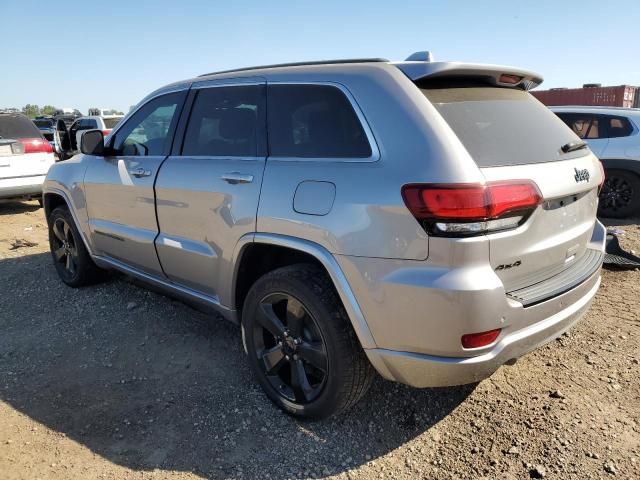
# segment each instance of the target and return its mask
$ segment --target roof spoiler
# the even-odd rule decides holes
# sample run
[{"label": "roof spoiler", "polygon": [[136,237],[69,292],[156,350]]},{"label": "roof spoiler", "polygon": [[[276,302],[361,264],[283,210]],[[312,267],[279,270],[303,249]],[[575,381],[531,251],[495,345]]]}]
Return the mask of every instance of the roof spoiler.
[{"label": "roof spoiler", "polygon": [[533,72],[506,66],[486,64],[476,64],[453,62],[432,62],[424,61],[408,61],[392,63],[413,81],[451,77],[462,79],[470,79],[474,78],[488,80],[493,85],[505,87],[516,87],[525,90],[529,90],[541,84],[543,77]]}]

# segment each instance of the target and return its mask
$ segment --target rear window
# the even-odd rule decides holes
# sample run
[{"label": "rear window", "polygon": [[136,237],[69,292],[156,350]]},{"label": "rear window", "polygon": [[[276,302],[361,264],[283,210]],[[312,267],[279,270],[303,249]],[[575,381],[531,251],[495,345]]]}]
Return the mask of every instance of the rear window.
[{"label": "rear window", "polygon": [[0,115],[0,139],[35,138],[42,138],[40,131],[38,129],[33,122],[23,115]]},{"label": "rear window", "polygon": [[110,129],[114,128],[119,122],[120,122],[121,118],[105,118],[103,119],[105,126],[105,128]]},{"label": "rear window", "polygon": [[530,94],[522,90],[492,87],[461,87],[457,88],[446,88],[420,89],[430,101],[449,125],[478,165],[483,167],[531,164],[573,158],[585,155],[588,150],[579,150],[565,154],[561,151],[561,147],[570,142],[578,140],[577,136],[553,113]]},{"label": "rear window", "polygon": [[33,121],[36,126],[40,128],[52,128],[53,126],[53,121],[51,120],[39,120],[37,119]]},{"label": "rear window", "polygon": [[335,87],[323,85],[271,85],[268,89],[268,131],[270,155],[278,157],[319,158],[368,158],[373,154],[364,130],[351,104],[342,91]]}]

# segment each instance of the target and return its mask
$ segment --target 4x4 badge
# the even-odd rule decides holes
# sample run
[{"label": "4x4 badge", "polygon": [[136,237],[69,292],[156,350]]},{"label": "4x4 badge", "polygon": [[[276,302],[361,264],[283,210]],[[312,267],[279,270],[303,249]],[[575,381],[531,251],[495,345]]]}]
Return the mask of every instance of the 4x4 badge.
[{"label": "4x4 badge", "polygon": [[576,168],[574,168],[575,172],[575,174],[574,178],[577,184],[583,181],[589,182],[590,176],[588,169],[585,169],[579,170]]}]

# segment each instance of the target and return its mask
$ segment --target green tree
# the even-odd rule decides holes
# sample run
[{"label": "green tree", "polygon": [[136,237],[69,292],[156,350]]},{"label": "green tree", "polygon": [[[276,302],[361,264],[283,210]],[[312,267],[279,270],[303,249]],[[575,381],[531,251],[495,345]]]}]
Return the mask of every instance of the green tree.
[{"label": "green tree", "polygon": [[50,105],[44,105],[41,110],[41,114],[46,115],[52,115],[54,114],[56,109],[54,106]]},{"label": "green tree", "polygon": [[30,118],[34,118],[40,114],[40,109],[38,105],[34,105],[28,104],[23,107],[22,112],[27,116]]}]

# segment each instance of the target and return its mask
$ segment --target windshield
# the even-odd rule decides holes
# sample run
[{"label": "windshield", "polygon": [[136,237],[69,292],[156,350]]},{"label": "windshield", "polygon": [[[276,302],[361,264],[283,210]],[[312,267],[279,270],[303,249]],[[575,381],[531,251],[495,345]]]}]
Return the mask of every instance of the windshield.
[{"label": "windshield", "polygon": [[491,87],[457,87],[455,88],[422,88],[421,90],[442,116],[480,167],[530,164],[569,159],[585,155],[589,150],[580,150],[564,154],[560,148],[570,142],[579,141],[578,137],[552,112],[527,92],[518,89]]},{"label": "windshield", "polygon": [[23,115],[0,115],[0,138],[8,139],[29,138],[42,138],[42,135],[33,122]]},{"label": "windshield", "polygon": [[105,128],[110,129],[114,128],[119,122],[121,119],[121,117],[118,117],[114,118],[105,118],[103,119],[105,126]]},{"label": "windshield", "polygon": [[33,120],[34,124],[39,128],[52,128],[53,126],[53,121],[49,120],[35,119],[37,120]]}]

